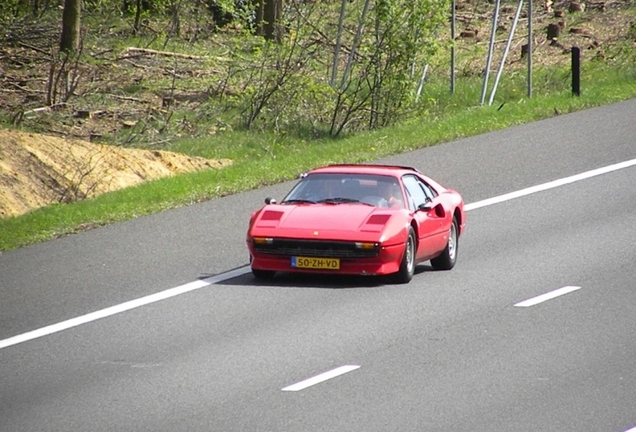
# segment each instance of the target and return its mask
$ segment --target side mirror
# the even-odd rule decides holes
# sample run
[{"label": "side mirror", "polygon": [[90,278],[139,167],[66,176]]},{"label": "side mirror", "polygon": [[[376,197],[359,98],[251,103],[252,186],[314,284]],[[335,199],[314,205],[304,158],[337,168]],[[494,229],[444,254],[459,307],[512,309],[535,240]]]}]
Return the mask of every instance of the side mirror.
[{"label": "side mirror", "polygon": [[426,201],[418,206],[418,210],[427,212],[433,209],[433,204],[431,199],[427,197]]},{"label": "side mirror", "polygon": [[429,201],[427,202],[419,205],[418,208],[419,211],[423,211],[427,212],[433,209],[433,206],[431,202]]},{"label": "side mirror", "polygon": [[432,211],[434,211],[435,216],[439,218],[443,218],[446,216],[446,212],[442,204],[440,203],[433,205],[432,201],[428,201],[423,204],[421,204],[418,208],[418,210],[422,210],[427,212]]},{"label": "side mirror", "polygon": [[275,204],[277,203],[276,199],[271,197],[267,197],[264,202],[266,203],[264,204]]}]

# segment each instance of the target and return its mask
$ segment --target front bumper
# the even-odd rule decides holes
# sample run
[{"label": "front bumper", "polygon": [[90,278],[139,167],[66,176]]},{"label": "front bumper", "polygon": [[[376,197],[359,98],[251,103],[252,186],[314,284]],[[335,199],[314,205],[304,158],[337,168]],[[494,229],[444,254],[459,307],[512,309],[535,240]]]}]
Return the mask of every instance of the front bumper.
[{"label": "front bumper", "polygon": [[340,258],[340,269],[336,270],[310,269],[296,268],[291,266],[291,255],[282,255],[264,254],[255,250],[252,244],[248,240],[248,247],[251,257],[251,265],[252,269],[286,272],[324,274],[371,275],[386,275],[394,273],[399,270],[400,264],[404,251],[404,245],[384,246],[380,246],[377,256],[373,257],[345,258]]}]

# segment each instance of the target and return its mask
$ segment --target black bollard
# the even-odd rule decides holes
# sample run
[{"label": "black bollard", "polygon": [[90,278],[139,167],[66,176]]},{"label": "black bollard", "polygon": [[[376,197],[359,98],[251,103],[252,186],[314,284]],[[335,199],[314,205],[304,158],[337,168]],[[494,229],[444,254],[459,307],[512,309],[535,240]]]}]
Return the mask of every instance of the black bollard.
[{"label": "black bollard", "polygon": [[580,47],[573,46],[571,50],[571,57],[572,79],[572,91],[575,96],[580,96]]}]

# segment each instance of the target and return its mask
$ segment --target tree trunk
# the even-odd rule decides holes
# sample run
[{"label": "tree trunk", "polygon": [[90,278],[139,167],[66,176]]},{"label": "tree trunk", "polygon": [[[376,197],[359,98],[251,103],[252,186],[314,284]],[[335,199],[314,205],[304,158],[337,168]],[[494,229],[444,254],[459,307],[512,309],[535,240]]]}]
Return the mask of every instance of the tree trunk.
[{"label": "tree trunk", "polygon": [[266,40],[280,41],[282,34],[282,28],[279,22],[281,16],[283,4],[283,0],[260,0],[256,8],[256,20],[257,34],[262,35]]},{"label": "tree trunk", "polygon": [[170,3],[169,8],[171,15],[171,28],[170,32],[176,36],[180,36],[180,7],[181,3],[180,0],[171,0]]},{"label": "tree trunk", "polygon": [[81,0],[65,0],[64,5],[62,23],[62,32],[60,44],[60,51],[68,53],[71,53],[76,51],[79,45],[80,35],[80,22]]},{"label": "tree trunk", "polygon": [[141,0],[137,0],[136,3],[135,16],[133,26],[133,34],[138,34],[140,27],[142,8],[142,4]]},{"label": "tree trunk", "polygon": [[268,0],[259,0],[255,5],[255,21],[254,23],[257,35],[262,36],[264,35],[263,29],[264,19],[264,3]]}]

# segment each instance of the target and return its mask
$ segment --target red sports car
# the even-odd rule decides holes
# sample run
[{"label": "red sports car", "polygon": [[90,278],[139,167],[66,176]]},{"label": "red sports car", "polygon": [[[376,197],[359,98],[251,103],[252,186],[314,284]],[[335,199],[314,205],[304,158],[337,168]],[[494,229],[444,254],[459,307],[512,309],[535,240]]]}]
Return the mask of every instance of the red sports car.
[{"label": "red sports car", "polygon": [[252,273],[257,279],[270,279],[278,272],[298,272],[364,275],[391,275],[397,283],[408,283],[413,277],[416,264],[429,260],[434,269],[451,270],[457,261],[458,239],[464,230],[465,218],[463,199],[458,192],[444,187],[411,167],[380,165],[331,165],[312,170],[302,175],[300,180],[280,203],[270,197],[265,200],[266,205],[251,215],[247,237]]}]

